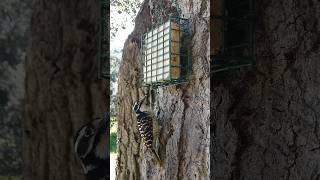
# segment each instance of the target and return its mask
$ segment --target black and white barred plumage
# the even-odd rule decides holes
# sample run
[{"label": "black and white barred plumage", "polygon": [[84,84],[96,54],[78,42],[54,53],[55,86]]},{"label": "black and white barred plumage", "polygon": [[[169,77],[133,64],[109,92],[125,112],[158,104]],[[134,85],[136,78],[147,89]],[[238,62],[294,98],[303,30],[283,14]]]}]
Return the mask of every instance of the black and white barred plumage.
[{"label": "black and white barred plumage", "polygon": [[79,160],[82,167],[87,180],[105,180],[109,179],[110,172],[109,155],[109,135],[108,131],[109,125],[109,117],[107,114],[101,119],[96,119],[86,124],[79,129],[75,135],[74,140],[75,152]]},{"label": "black and white barred plumage", "polygon": [[158,135],[158,128],[157,121],[151,112],[141,111],[140,109],[146,96],[145,96],[140,100],[136,101],[133,106],[133,111],[135,112],[137,119],[137,123],[139,132],[143,140],[144,144],[156,157],[159,163],[160,163],[160,159],[158,155],[155,151],[154,147],[155,139],[158,137],[154,137]]}]

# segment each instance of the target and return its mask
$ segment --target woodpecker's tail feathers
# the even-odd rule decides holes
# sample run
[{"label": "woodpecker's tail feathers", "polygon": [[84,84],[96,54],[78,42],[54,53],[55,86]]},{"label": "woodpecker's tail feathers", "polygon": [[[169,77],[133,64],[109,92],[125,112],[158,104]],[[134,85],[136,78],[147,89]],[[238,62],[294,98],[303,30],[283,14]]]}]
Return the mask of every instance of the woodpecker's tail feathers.
[{"label": "woodpecker's tail feathers", "polygon": [[162,168],[162,162],[159,156],[153,148],[151,150],[155,157],[156,157],[157,161]]}]

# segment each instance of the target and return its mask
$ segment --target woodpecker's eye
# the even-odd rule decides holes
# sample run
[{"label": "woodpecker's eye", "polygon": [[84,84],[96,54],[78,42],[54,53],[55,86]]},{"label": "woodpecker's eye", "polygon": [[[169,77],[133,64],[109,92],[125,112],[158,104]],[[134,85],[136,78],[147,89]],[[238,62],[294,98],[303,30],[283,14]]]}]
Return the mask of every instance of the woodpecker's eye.
[{"label": "woodpecker's eye", "polygon": [[94,129],[89,127],[89,129],[88,127],[85,131],[85,135],[83,136],[87,137],[92,136],[95,132],[95,130]]}]

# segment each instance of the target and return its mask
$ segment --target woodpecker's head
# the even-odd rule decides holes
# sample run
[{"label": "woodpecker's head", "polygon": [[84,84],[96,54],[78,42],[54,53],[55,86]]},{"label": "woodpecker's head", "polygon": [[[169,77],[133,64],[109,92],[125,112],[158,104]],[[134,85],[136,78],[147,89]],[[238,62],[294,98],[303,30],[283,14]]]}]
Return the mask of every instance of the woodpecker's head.
[{"label": "woodpecker's head", "polygon": [[[84,172],[86,176],[94,176],[98,175],[103,177],[107,175],[105,170],[108,169],[109,163],[109,135],[108,131],[109,123],[109,116],[105,115],[102,119],[96,119],[86,124],[79,129],[76,134],[74,138],[74,142],[75,152],[83,168]],[[103,170],[105,172],[98,172]]]},{"label": "woodpecker's head", "polygon": [[136,101],[132,107],[132,110],[137,113],[138,112],[140,111],[141,105],[142,105],[145,98],[146,98],[146,94],[142,99]]}]

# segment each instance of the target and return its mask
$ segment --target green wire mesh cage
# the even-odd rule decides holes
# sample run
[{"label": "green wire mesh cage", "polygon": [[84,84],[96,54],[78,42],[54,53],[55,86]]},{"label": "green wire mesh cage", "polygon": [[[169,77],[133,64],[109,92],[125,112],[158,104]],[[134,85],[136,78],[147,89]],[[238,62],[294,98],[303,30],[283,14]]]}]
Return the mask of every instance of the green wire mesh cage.
[{"label": "green wire mesh cage", "polygon": [[110,43],[109,23],[110,11],[110,1],[108,0],[100,0],[100,24],[99,41],[99,45],[98,64],[98,77],[101,79],[110,79],[110,55],[109,51]]},{"label": "green wire mesh cage", "polygon": [[190,35],[190,20],[178,17],[169,17],[168,21],[152,29],[146,33],[141,37],[141,48],[142,74],[142,85],[155,87],[172,85],[187,82],[190,74],[190,65],[191,67],[190,59],[188,55],[188,47]]},{"label": "green wire mesh cage", "polygon": [[233,0],[217,0],[213,2],[211,10],[211,20],[210,27],[212,39],[210,43],[211,53],[211,72],[215,73],[216,72],[248,66],[251,66],[254,62],[254,23],[253,4],[253,0],[231,1]]}]

